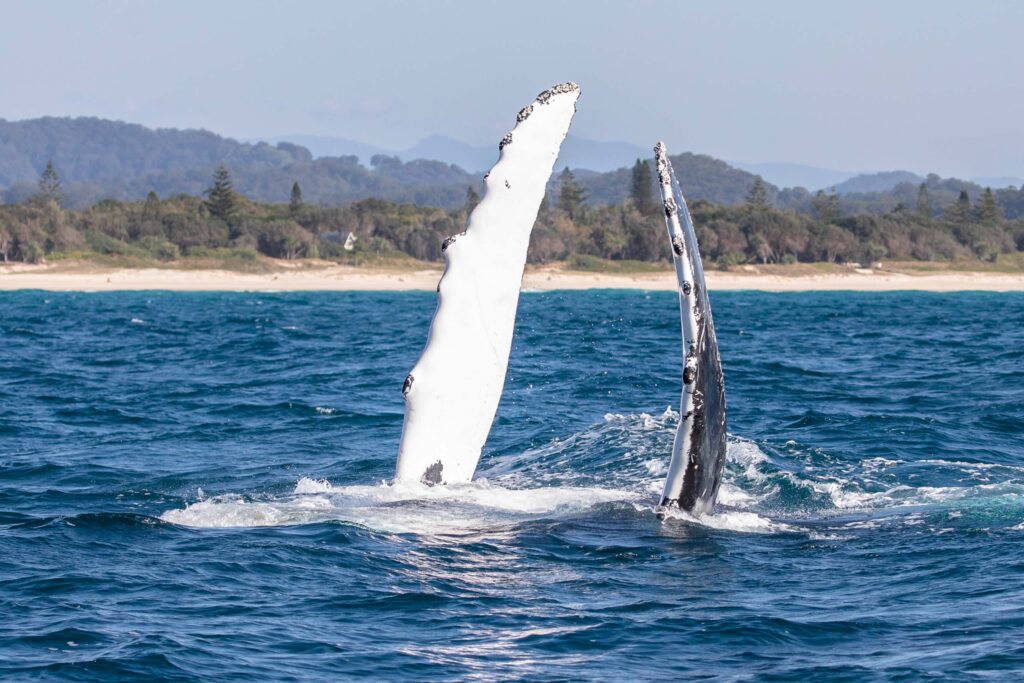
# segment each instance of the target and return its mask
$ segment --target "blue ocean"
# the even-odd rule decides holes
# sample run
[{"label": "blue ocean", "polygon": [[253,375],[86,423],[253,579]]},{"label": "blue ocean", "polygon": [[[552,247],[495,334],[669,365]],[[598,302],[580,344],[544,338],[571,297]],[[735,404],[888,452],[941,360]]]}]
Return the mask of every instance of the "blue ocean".
[{"label": "blue ocean", "polygon": [[0,296],[0,671],[2,680],[149,681],[524,680],[528,681],[717,680],[770,681],[1015,679],[1024,671],[1024,294],[714,292],[712,301],[726,377],[729,413],[728,463],[716,512],[697,521],[679,513],[661,520],[655,510],[678,417],[681,360],[678,306],[674,293],[592,291],[524,293],[504,396],[474,484],[458,487],[390,486],[403,418],[402,382],[422,349],[436,300],[430,293],[5,293]]}]

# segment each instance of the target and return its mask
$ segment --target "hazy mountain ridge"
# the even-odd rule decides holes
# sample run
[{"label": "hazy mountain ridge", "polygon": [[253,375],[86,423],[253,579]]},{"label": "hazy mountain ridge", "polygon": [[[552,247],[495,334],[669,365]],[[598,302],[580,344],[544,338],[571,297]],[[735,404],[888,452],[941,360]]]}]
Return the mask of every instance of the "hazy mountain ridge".
[{"label": "hazy mountain ridge", "polygon": [[889,171],[867,174],[860,174],[850,178],[836,185],[833,190],[838,194],[843,195],[878,192],[885,192],[891,190],[902,183],[910,183],[918,185],[926,179],[910,171]]},{"label": "hazy mountain ridge", "polygon": [[860,174],[854,172],[829,169],[803,164],[784,162],[765,162],[755,163],[730,161],[729,164],[737,168],[762,177],[765,181],[780,187],[802,187],[812,191],[831,188]]},{"label": "hazy mountain ridge", "polygon": [[[307,147],[315,158],[342,155],[356,155],[364,165],[370,165],[374,155],[396,156],[403,160],[420,159],[430,159],[456,165],[471,172],[485,173],[495,162],[498,154],[497,145],[472,145],[445,135],[431,135],[404,149],[388,149],[340,137],[322,136],[290,135],[263,139],[268,143],[290,142]],[[564,142],[554,170],[559,171],[566,167],[586,169],[599,172],[612,171],[627,165],[637,158],[651,157],[650,150],[628,142],[606,142],[580,138],[570,134]]]},{"label": "hazy mountain ridge", "polygon": [[298,181],[310,201],[339,205],[371,196],[446,206],[462,203],[467,187],[480,179],[446,163],[424,160],[403,163],[383,156],[378,165],[367,169],[353,155],[315,159],[306,148],[283,141],[276,145],[243,143],[203,130],[149,129],[139,125],[93,118],[46,118],[17,122],[0,121],[0,197],[9,204],[21,201],[35,193],[37,181],[47,162],[52,161],[61,178],[68,205],[82,207],[104,198],[137,199],[154,190],[160,195],[200,194],[208,187],[213,170],[222,163],[230,167],[237,191],[263,201],[287,201],[292,183]]},{"label": "hazy mountain ridge", "polygon": [[[708,201],[728,205],[742,203],[753,185],[757,176],[751,173],[733,167],[723,161],[707,155],[686,152],[671,156],[675,172],[687,199]],[[624,167],[611,172],[597,173],[586,170],[573,170],[577,180],[588,191],[590,202],[601,204],[617,204],[630,195],[632,167]],[[770,200],[776,202],[780,189],[770,183],[764,183]],[[553,182],[557,185],[559,181],[557,175]]]},{"label": "hazy mountain ridge", "polygon": [[[463,154],[466,164],[490,166],[498,157],[497,146],[477,148],[439,135],[427,138],[402,157],[373,146],[337,138],[321,138],[319,144],[337,143],[339,151],[362,145],[360,154],[371,154],[369,166],[361,163],[358,154],[315,157],[307,147],[289,142],[241,142],[203,130],[150,129],[140,125],[102,119],[49,117],[13,122],[0,119],[0,199],[8,203],[20,202],[36,193],[38,178],[50,159],[61,177],[67,206],[84,207],[106,198],[127,200],[143,198],[151,190],[164,197],[182,194],[200,195],[209,185],[214,168],[222,163],[229,167],[238,192],[258,201],[287,202],[293,182],[298,182],[307,201],[335,207],[371,197],[445,208],[462,207],[469,187],[482,191],[482,173],[466,172],[461,165],[414,157],[418,154]],[[905,170],[855,176],[835,185],[843,213],[883,213],[916,205],[919,184],[925,181],[935,213],[952,203],[963,189],[974,201],[985,188],[969,181],[928,176],[927,180]],[[707,155],[683,152],[672,159],[688,198],[728,205],[743,203],[758,175]],[[617,204],[630,195],[632,162],[602,173],[573,165],[577,181],[588,191],[590,204]],[[648,159],[648,151],[623,143],[597,143],[568,137],[561,159],[585,159],[588,153],[603,154],[614,147],[616,154]],[[810,212],[814,193],[801,187],[783,189],[765,179],[767,199],[778,207]],[[1022,193],[1011,187],[997,192],[1001,208],[1009,217],[1024,213]],[[551,181],[551,191],[556,193],[561,183],[557,173]]]}]

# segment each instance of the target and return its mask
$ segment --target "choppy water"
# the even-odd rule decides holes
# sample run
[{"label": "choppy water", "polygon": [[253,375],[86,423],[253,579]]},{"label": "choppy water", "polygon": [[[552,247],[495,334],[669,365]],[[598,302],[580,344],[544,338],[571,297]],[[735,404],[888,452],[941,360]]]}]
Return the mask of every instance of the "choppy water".
[{"label": "choppy water", "polygon": [[0,296],[0,676],[14,680],[336,680],[355,675],[389,679],[658,680],[701,677],[745,680],[1014,678],[1024,659],[1024,296],[991,294],[718,293],[713,297],[730,403],[729,459],[719,510],[705,520],[658,519],[653,510],[678,416],[679,326],[675,295],[610,292],[525,294],[505,394],[475,485],[435,489],[389,487],[402,419],[401,385],[423,344],[434,301],[429,294],[64,294],[25,292]]}]

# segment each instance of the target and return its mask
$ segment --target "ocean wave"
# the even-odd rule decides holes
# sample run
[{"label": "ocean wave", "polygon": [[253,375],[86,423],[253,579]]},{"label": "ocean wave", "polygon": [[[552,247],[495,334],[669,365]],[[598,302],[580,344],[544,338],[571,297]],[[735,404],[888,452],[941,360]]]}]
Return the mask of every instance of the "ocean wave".
[{"label": "ocean wave", "polygon": [[[909,526],[919,523],[912,516],[922,509],[936,513],[967,510],[975,515],[996,508],[1000,517],[1024,516],[1024,479],[977,482],[977,472],[1014,474],[1023,468],[973,462],[933,459],[925,462],[953,471],[963,482],[942,486],[918,484],[900,475],[900,470],[913,464],[896,458],[874,457],[839,466],[834,457],[788,439],[780,448],[736,436],[729,436],[723,481],[714,513],[697,518],[675,509],[656,509],[679,415],[670,407],[660,413],[606,414],[601,422],[538,447],[490,459],[474,483],[454,486],[429,486],[417,484],[335,485],[325,479],[301,477],[289,495],[268,498],[231,493],[200,500],[161,515],[162,521],[197,528],[281,526],[330,522],[354,524],[385,533],[459,534],[512,525],[538,518],[584,513],[609,503],[627,504],[646,514],[656,514],[666,520],[724,531],[764,533],[806,532],[817,538],[828,538],[819,523],[851,529],[874,528],[901,519]],[[329,410],[316,406],[316,412],[327,415]]]}]

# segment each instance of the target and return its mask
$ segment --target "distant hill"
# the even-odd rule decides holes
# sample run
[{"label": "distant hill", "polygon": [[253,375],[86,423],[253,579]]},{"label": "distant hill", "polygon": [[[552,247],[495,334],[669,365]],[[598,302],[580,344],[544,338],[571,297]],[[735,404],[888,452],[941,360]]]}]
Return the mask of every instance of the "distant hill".
[{"label": "distant hill", "polygon": [[[199,194],[208,186],[214,169],[222,162],[230,168],[236,189],[254,200],[286,202],[293,182],[299,182],[306,200],[334,206],[372,197],[452,208],[463,204],[469,185],[480,189],[482,172],[466,172],[461,165],[428,159],[436,155],[486,169],[498,158],[497,145],[477,148],[443,136],[430,137],[400,155],[339,138],[296,138],[318,145],[321,150],[373,153],[364,165],[357,154],[316,157],[308,148],[285,141],[244,143],[203,130],[150,129],[134,124],[91,118],[46,118],[17,122],[0,121],[0,198],[12,204],[32,195],[46,163],[52,160],[61,178],[69,206],[82,207],[104,198],[135,199],[143,197],[151,190],[165,197],[180,193]],[[578,176],[591,194],[590,203],[618,203],[629,193],[631,162],[648,156],[643,149],[624,143],[600,143],[569,136],[564,144],[561,164],[575,158],[597,164],[601,158],[624,157],[625,161],[612,171],[579,170]],[[674,158],[677,171],[690,197],[721,203],[741,203],[755,176],[706,155],[682,154]],[[777,189],[769,184],[769,195],[774,199]]]},{"label": "distant hill", "polygon": [[771,162],[761,163],[729,162],[732,166],[760,176],[766,181],[780,187],[803,187],[813,192],[822,189],[826,190],[843,182],[857,175],[853,172],[835,170],[794,163],[785,163]]},{"label": "distant hill", "polygon": [[910,171],[892,171],[867,174],[861,174],[853,177],[835,186],[836,193],[843,195],[874,192],[885,192],[893,189],[901,183],[909,183],[918,185],[926,179]]},{"label": "distant hill", "polygon": [[[68,207],[84,207],[106,198],[130,200],[143,198],[151,190],[166,198],[180,193],[199,195],[209,186],[214,169],[223,162],[230,169],[237,190],[254,201],[287,202],[293,182],[299,182],[307,202],[339,207],[369,197],[443,208],[463,207],[469,186],[482,192],[482,174],[446,160],[456,158],[469,167],[488,168],[498,156],[497,145],[478,148],[436,135],[405,151],[406,157],[338,138],[305,139],[337,154],[318,157],[305,146],[282,141],[275,144],[241,142],[203,130],[149,129],[139,125],[93,118],[44,118],[13,122],[0,119],[0,202],[17,203],[33,195],[47,162],[52,160],[61,179]],[[882,213],[916,208],[919,183],[926,182],[934,213],[938,214],[953,202],[963,189],[974,201],[985,188],[977,183],[932,175],[924,179],[905,171],[855,176],[836,185],[843,213]],[[571,166],[579,182],[588,190],[590,204],[617,204],[629,195],[633,161],[650,156],[646,151],[625,143],[601,143],[570,137],[566,140],[560,164],[579,158],[581,164]],[[757,175],[705,154],[681,153],[672,160],[687,198],[727,205],[743,203]],[[778,207],[810,212],[814,193],[803,187],[782,189],[765,177],[768,199]],[[1001,210],[1008,217],[1024,215],[1024,191],[1016,187],[999,189],[993,184]],[[585,163],[626,157],[614,170],[587,169]],[[548,191],[558,192],[559,176],[556,171]],[[422,157],[436,156],[447,157],[440,161]],[[360,154],[371,156],[361,164]]]},{"label": "distant hill", "polygon": [[398,155],[395,151],[341,137],[312,135],[303,135],[299,134],[272,138],[247,140],[253,144],[264,142],[274,145],[284,142],[302,146],[309,150],[314,158],[348,156],[356,156],[363,165],[369,166],[371,158],[379,154],[390,155]]},{"label": "distant hill", "polygon": [[1015,187],[1020,188],[1024,187],[1024,178],[1013,176],[981,176],[971,178],[972,182],[984,187],[998,188]]},{"label": "distant hill", "polygon": [[433,159],[456,165],[460,167],[476,173],[483,173],[491,167],[497,159],[499,151],[497,144],[482,146],[473,146],[450,137],[441,135],[434,135],[421,140],[411,147],[392,153],[398,157],[404,159]]},{"label": "distant hill", "polygon": [[377,164],[367,169],[353,156],[314,158],[307,148],[289,143],[242,143],[202,130],[149,129],[139,125],[93,118],[46,118],[15,122],[0,120],[0,198],[9,203],[19,202],[35,193],[39,175],[51,159],[62,180],[68,206],[83,207],[104,198],[138,199],[153,191],[164,197],[180,193],[202,194],[216,166],[224,162],[231,170],[236,189],[247,196],[264,201],[287,201],[293,182],[299,182],[306,200],[335,206],[371,196],[444,207],[459,206],[464,202],[467,186],[480,184],[479,176],[442,162],[421,160],[404,163],[392,157],[377,157]]},{"label": "distant hill", "polygon": [[[703,154],[684,153],[671,156],[674,170],[688,200],[701,200],[724,204],[738,204],[744,201],[754,183],[756,175],[733,167],[721,160]],[[577,181],[588,190],[590,203],[605,204],[616,204],[630,195],[632,166],[605,173],[596,173],[585,170],[574,170]],[[779,191],[773,184],[765,183],[769,199],[774,202]],[[552,184],[557,187],[560,179],[556,175]]]},{"label": "distant hill", "polygon": [[[456,165],[471,172],[482,173],[487,171],[496,160],[498,155],[497,144],[478,146],[472,145],[444,135],[432,135],[405,149],[391,150],[338,137],[298,135],[265,138],[267,143],[289,142],[307,147],[314,157],[349,155],[356,155],[364,165],[369,165],[373,156],[379,154],[399,157],[404,160],[429,159]],[[605,142],[590,140],[569,135],[564,142],[555,169],[560,170],[566,167],[587,169],[600,172],[614,170],[633,163],[636,158],[652,158],[652,150],[626,142]]]}]

